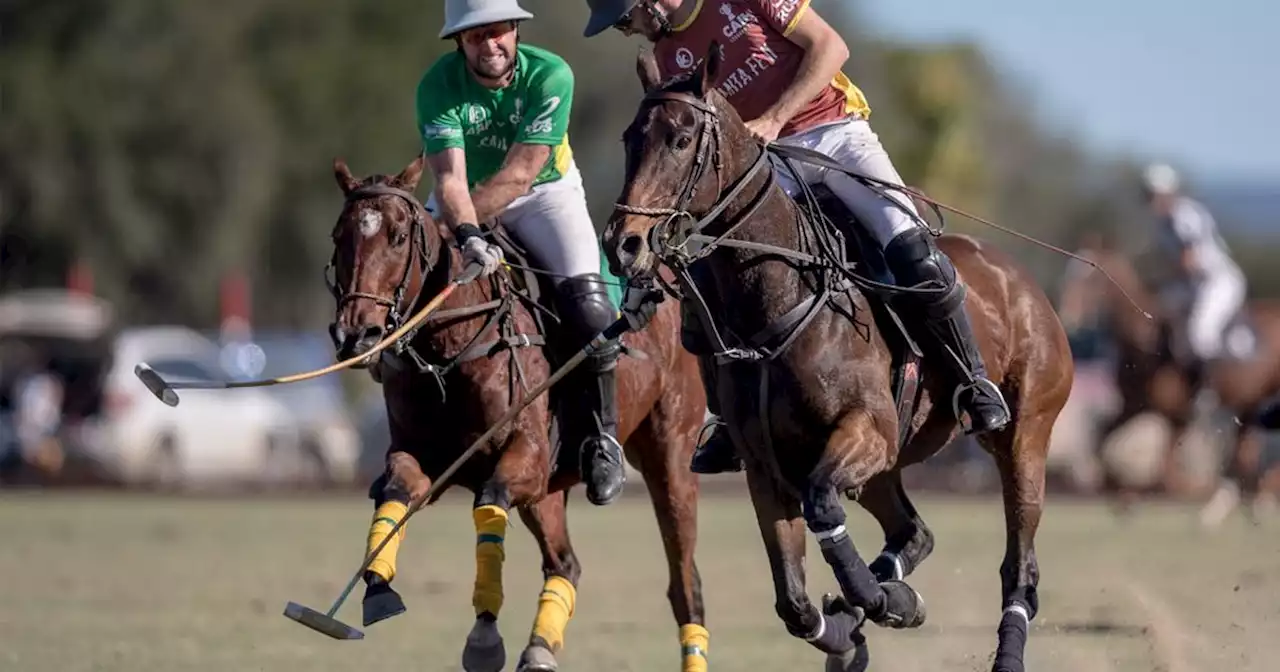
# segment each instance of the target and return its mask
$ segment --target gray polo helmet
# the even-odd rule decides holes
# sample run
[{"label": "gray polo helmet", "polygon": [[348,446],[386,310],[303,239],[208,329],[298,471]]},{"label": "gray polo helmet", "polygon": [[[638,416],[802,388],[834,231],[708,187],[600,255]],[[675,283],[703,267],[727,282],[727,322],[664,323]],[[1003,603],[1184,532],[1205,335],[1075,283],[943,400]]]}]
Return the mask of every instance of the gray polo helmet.
[{"label": "gray polo helmet", "polygon": [[639,0],[586,0],[591,12],[589,20],[584,32],[584,37],[591,37],[604,31],[615,24],[628,12],[638,4]]},{"label": "gray polo helmet", "polygon": [[445,0],[445,22],[439,36],[444,40],[464,30],[478,26],[507,21],[521,21],[533,18],[533,14],[520,7],[517,0]]}]

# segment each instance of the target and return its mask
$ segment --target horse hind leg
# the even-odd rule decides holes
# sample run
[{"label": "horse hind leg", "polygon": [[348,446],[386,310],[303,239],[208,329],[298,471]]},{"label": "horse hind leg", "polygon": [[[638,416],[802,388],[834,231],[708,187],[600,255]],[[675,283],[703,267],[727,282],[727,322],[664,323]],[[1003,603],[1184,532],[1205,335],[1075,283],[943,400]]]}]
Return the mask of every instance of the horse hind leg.
[{"label": "horse hind leg", "polygon": [[901,479],[901,472],[896,469],[875,476],[868,480],[857,500],[861,506],[875,517],[885,534],[885,544],[880,554],[869,566],[878,581],[903,580],[922,564],[934,549],[934,535],[922,519],[905,492]]},{"label": "horse hind leg", "polygon": [[518,662],[516,672],[553,672],[558,669],[556,656],[563,647],[565,630],[575,611],[577,586],[581,573],[580,565],[569,539],[566,517],[567,491],[548,496],[533,506],[519,508],[521,518],[539,545],[543,560],[544,581],[528,643]]},{"label": "horse hind leg", "polygon": [[1006,525],[1006,552],[1000,569],[1003,611],[998,630],[998,644],[993,667],[994,672],[1025,672],[1024,656],[1029,624],[1036,616],[1038,609],[1037,589],[1039,573],[1034,546],[1034,541],[1043,508],[1045,481],[1045,462],[1055,413],[1041,412],[1019,414],[1016,426],[978,439],[994,456],[1001,476]]},{"label": "horse hind leg", "polygon": [[[697,534],[698,478],[688,467],[697,428],[701,423],[701,417],[692,418],[690,422],[679,422],[683,409],[663,409],[648,418],[628,441],[627,446],[636,456],[650,495],[668,564],[669,580],[667,595],[678,627],[683,672],[704,672],[708,669],[709,633],[705,626],[705,614],[699,573],[694,558]],[[667,397],[663,403],[674,406],[675,397]],[[680,431],[682,424],[693,431]]]}]

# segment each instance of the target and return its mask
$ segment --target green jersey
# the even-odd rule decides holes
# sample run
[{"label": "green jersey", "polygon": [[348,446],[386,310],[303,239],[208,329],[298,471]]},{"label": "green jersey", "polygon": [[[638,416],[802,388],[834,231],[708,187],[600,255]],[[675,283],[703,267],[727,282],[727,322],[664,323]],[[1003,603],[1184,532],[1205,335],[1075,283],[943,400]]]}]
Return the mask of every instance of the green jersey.
[{"label": "green jersey", "polygon": [[573,72],[562,58],[546,50],[526,44],[517,46],[514,80],[502,89],[490,89],[476,82],[468,69],[463,54],[454,51],[438,59],[420,80],[416,96],[417,123],[428,155],[454,147],[464,149],[469,187],[473,188],[496,173],[503,164],[509,147],[515,143],[551,145],[552,150],[547,162],[534,180],[535,185],[560,179],[570,167],[571,155],[567,132],[574,86]]}]

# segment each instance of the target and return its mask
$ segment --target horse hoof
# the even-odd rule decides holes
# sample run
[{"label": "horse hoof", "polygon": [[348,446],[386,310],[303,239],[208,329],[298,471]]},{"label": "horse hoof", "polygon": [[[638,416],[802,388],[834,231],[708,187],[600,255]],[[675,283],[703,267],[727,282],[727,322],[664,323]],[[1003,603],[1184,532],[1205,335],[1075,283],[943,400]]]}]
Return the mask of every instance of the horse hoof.
[{"label": "horse hoof", "polygon": [[406,611],[406,607],[400,595],[384,579],[377,577],[368,583],[362,603],[363,611],[363,625],[367,627],[381,621],[400,614]]},{"label": "horse hoof", "polygon": [[855,632],[856,647],[842,654],[828,654],[824,668],[824,672],[866,672],[869,667],[869,649],[864,638],[860,632]]},{"label": "horse hoof", "polygon": [[547,648],[531,644],[522,654],[515,672],[555,672],[559,669],[554,654]]},{"label": "horse hoof", "polygon": [[505,648],[495,620],[479,617],[468,635],[462,657],[462,667],[467,672],[500,672],[505,664]]},{"label": "horse hoof", "polygon": [[885,594],[885,608],[883,614],[874,620],[878,625],[895,629],[919,628],[926,621],[926,610],[922,596],[905,582],[894,580],[879,583]]}]

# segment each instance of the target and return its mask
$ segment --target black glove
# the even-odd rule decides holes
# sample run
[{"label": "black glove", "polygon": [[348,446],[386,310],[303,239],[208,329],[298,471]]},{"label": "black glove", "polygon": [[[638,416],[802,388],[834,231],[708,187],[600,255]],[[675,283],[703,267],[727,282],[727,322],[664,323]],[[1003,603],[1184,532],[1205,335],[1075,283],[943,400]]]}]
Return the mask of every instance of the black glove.
[{"label": "black glove", "polygon": [[629,283],[624,291],[622,313],[633,331],[638,331],[645,328],[656,313],[658,305],[665,299],[665,293],[651,281],[647,282]]}]

